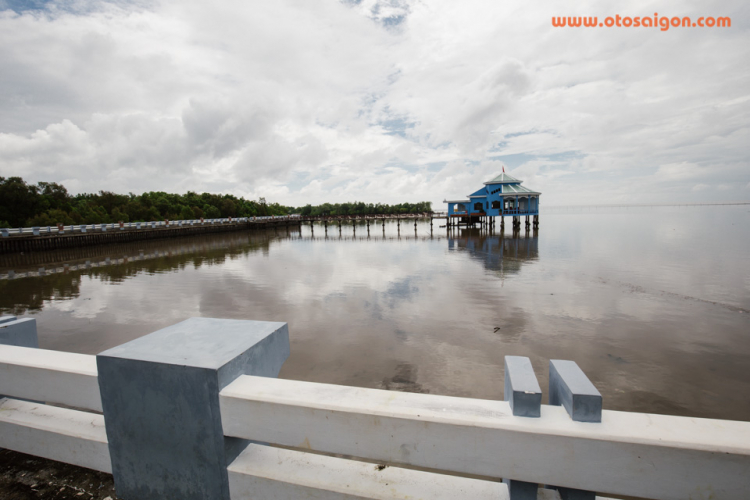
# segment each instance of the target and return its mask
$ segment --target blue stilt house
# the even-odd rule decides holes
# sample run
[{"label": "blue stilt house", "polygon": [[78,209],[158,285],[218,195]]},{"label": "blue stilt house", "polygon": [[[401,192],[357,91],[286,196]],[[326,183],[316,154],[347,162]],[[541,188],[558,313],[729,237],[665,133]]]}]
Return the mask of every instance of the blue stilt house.
[{"label": "blue stilt house", "polygon": [[520,226],[520,216],[526,216],[527,226],[529,225],[529,217],[534,216],[534,226],[538,227],[539,203],[541,193],[521,185],[521,181],[503,172],[491,180],[484,183],[484,187],[468,196],[469,200],[444,200],[448,205],[448,222],[452,225],[463,224],[472,225],[483,220],[488,217],[514,216],[514,226]]}]

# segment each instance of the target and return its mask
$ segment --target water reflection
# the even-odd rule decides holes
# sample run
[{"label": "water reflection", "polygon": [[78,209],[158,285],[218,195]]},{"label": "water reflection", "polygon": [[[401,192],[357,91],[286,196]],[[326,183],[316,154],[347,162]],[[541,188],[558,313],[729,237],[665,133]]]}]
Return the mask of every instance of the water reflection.
[{"label": "water reflection", "polygon": [[280,374],[286,378],[397,390],[496,399],[502,398],[504,355],[529,355],[545,392],[548,359],[572,359],[579,363],[604,395],[605,408],[750,420],[750,376],[746,368],[750,355],[750,260],[747,252],[750,218],[745,212],[713,211],[610,214],[562,214],[543,217],[540,233],[502,234],[476,230],[449,231],[427,223],[378,226],[321,226],[213,235],[0,257],[0,311],[37,317],[41,347],[93,354],[193,316],[289,322],[292,351]]},{"label": "water reflection", "polygon": [[[86,276],[110,283],[118,283],[142,273],[153,275],[183,270],[189,265],[198,270],[202,266],[220,265],[226,261],[258,252],[268,256],[270,242],[281,237],[278,232],[244,232],[162,240],[154,240],[22,254],[0,255],[0,312],[19,315],[32,311],[41,311],[45,301],[69,299],[79,297],[82,276]],[[284,231],[283,237],[292,237],[300,234],[297,230]]]},{"label": "water reflection", "polygon": [[501,274],[511,273],[518,273],[525,261],[537,260],[539,256],[538,245],[538,232],[534,232],[533,236],[527,232],[522,237],[519,232],[507,237],[504,233],[496,234],[472,228],[460,230],[460,234],[448,239],[448,249],[463,252],[467,252],[471,258],[483,262],[487,270],[497,271]]}]

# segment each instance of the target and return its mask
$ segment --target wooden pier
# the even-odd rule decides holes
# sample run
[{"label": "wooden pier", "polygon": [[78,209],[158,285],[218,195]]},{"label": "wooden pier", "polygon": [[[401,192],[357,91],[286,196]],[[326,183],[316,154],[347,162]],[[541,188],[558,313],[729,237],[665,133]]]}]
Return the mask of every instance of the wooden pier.
[{"label": "wooden pier", "polygon": [[[190,220],[98,224],[0,229],[0,254],[35,252],[113,243],[124,243],[132,241],[157,239],[244,230],[261,230],[270,228],[310,226],[313,231],[316,224],[322,225],[326,232],[329,227],[341,229],[345,226],[352,226],[356,232],[357,225],[365,225],[369,232],[370,226],[380,225],[384,230],[386,221],[395,221],[400,231],[401,225],[413,224],[416,230],[418,221],[429,221],[431,231],[436,220],[445,220],[447,229],[461,227],[487,227],[491,232],[495,230],[497,217],[483,217],[456,215],[444,212],[427,212],[415,214],[380,214],[333,216],[286,216]],[[538,215],[534,215],[532,223],[526,215],[526,228],[538,229]],[[521,216],[513,216],[513,231],[521,231]],[[499,217],[501,230],[505,227],[504,217]]]},{"label": "wooden pier", "polygon": [[81,247],[85,246],[143,240],[244,230],[252,230],[296,226],[322,221],[326,226],[330,224],[355,224],[363,220],[368,226],[379,221],[396,220],[399,225],[406,220],[430,219],[430,213],[422,214],[344,216],[282,216],[166,221],[96,224],[0,229],[0,254],[7,253],[29,252]]}]

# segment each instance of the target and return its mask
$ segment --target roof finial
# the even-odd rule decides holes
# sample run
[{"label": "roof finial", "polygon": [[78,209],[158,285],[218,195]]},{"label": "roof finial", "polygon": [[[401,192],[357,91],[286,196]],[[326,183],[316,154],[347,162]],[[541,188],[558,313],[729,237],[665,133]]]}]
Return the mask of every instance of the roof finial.
[{"label": "roof finial", "polygon": [[502,172],[505,173],[505,170],[503,165],[502,168]]}]

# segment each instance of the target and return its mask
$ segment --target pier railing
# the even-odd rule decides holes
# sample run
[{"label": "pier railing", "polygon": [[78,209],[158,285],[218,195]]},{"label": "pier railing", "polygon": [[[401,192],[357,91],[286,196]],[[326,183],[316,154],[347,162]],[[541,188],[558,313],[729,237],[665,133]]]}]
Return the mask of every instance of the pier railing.
[{"label": "pier railing", "polygon": [[188,227],[209,227],[217,225],[230,225],[292,221],[296,222],[362,220],[418,219],[431,218],[432,212],[422,213],[392,214],[332,215],[303,216],[299,214],[266,216],[213,218],[190,219],[108,223],[38,226],[10,228],[0,228],[0,238],[55,236],[77,234],[97,234],[115,231],[140,231],[170,229]]},{"label": "pier railing", "polygon": [[660,499],[744,499],[750,489],[750,423],[601,410],[602,397],[573,361],[550,361],[550,405],[541,405],[542,394],[528,358],[506,356],[504,402],[399,392],[276,379],[277,372],[289,352],[287,325],[280,323],[194,318],[94,356],[36,349],[35,320],[4,317],[0,319],[0,344],[0,361],[0,419],[0,446],[113,474],[118,494],[130,500],[150,498],[333,498],[516,499],[595,498],[598,493]]},{"label": "pier railing", "polygon": [[284,221],[301,219],[299,215],[286,215],[284,216],[272,216],[213,218],[178,220],[166,220],[142,222],[126,222],[68,225],[59,224],[54,226],[42,226],[11,228],[0,228],[0,237],[57,235],[96,232],[139,230],[159,229],[189,226],[207,226],[229,224],[245,224],[249,222]]}]

